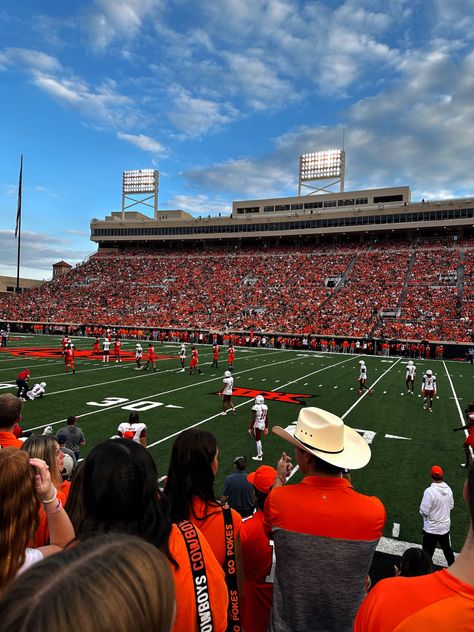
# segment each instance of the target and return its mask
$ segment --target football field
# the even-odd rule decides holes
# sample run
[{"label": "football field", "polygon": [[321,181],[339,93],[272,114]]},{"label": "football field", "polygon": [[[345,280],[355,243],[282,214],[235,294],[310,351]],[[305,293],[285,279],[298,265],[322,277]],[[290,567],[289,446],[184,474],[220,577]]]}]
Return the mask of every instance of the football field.
[{"label": "football field", "polygon": [[[429,472],[433,464],[441,465],[455,497],[451,531],[454,549],[459,552],[467,531],[468,513],[462,501],[462,487],[465,476],[463,443],[465,434],[451,429],[462,424],[464,407],[474,396],[474,367],[466,363],[416,360],[417,374],[414,397],[405,393],[405,358],[365,357],[369,382],[375,393],[358,396],[359,356],[265,349],[236,348],[234,378],[236,415],[221,416],[222,406],[219,394],[227,364],[227,349],[222,346],[218,369],[212,369],[212,349],[209,345],[199,346],[201,375],[180,372],[177,344],[153,343],[158,356],[157,371],[135,371],[134,353],[135,341],[123,341],[124,362],[103,364],[101,356],[92,356],[93,338],[73,338],[77,349],[75,374],[65,373],[60,336],[12,336],[8,347],[0,352],[0,392],[16,393],[15,378],[24,367],[31,370],[30,385],[43,381],[47,383],[45,398],[24,403],[22,428],[40,433],[46,425],[61,428],[69,415],[76,415],[88,441],[80,456],[85,456],[96,443],[115,434],[118,426],[134,410],[140,412],[140,418],[147,426],[147,442],[161,476],[165,475],[174,438],[184,429],[195,426],[211,431],[218,438],[220,467],[215,489],[219,497],[224,477],[232,471],[232,460],[239,455],[246,455],[249,461],[248,472],[259,466],[250,457],[255,455],[255,443],[247,433],[254,397],[262,392],[268,405],[270,425],[292,426],[302,406],[317,406],[341,416],[348,425],[358,430],[371,443],[372,459],[366,468],[352,473],[352,482],[357,490],[380,497],[387,510],[386,537],[421,544],[421,518],[418,511],[423,490],[431,483]],[[432,415],[423,409],[420,389],[422,373],[430,367],[437,376],[438,394]],[[274,465],[283,450],[293,454],[294,448],[271,433],[263,439],[264,463]],[[300,480],[297,471],[291,481]],[[188,364],[190,348],[187,344]]]}]

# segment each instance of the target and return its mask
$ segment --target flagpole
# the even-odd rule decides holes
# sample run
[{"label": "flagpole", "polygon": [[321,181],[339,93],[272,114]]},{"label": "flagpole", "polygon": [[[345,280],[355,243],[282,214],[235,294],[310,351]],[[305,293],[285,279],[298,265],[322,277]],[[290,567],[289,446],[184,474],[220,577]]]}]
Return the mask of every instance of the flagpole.
[{"label": "flagpole", "polygon": [[19,293],[20,289],[20,285],[19,281],[20,277],[20,261],[21,239],[21,221],[22,199],[22,175],[23,159],[23,155],[21,155],[19,180],[18,197],[17,217],[16,222],[15,237],[18,237],[17,256],[17,268],[16,289],[16,293]]}]

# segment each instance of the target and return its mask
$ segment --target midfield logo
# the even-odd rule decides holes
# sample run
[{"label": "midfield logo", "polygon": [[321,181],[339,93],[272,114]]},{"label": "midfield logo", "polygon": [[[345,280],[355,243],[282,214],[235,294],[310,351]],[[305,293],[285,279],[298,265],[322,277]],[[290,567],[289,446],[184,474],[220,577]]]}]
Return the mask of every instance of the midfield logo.
[{"label": "midfield logo", "polygon": [[306,402],[300,400],[308,399],[315,396],[311,394],[291,393],[276,391],[270,391],[251,389],[252,388],[235,387],[233,390],[232,396],[239,397],[254,398],[258,395],[262,395],[267,400],[302,405]]}]

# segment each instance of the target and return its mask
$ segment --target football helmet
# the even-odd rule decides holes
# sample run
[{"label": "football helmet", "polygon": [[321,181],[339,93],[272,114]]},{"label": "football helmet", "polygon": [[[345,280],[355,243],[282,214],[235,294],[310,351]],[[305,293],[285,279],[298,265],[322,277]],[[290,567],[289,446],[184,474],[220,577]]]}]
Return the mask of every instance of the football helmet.
[{"label": "football helmet", "polygon": [[264,397],[261,395],[257,395],[255,399],[255,404],[259,405],[264,404]]},{"label": "football helmet", "polygon": [[228,378],[231,377],[231,372],[228,370],[226,370],[224,374],[224,377]]},{"label": "football helmet", "polygon": [[433,374],[432,370],[428,369],[426,372],[427,377],[428,376],[432,376]]},{"label": "football helmet", "polygon": [[359,363],[360,367],[361,366],[365,365],[365,361],[364,360],[360,360]]},{"label": "football helmet", "polygon": [[413,366],[413,364],[414,364],[412,360],[409,360],[407,364],[409,365],[407,366]]},{"label": "football helmet", "polygon": [[41,382],[40,385],[43,389],[44,388],[46,387],[46,383],[45,382]]}]

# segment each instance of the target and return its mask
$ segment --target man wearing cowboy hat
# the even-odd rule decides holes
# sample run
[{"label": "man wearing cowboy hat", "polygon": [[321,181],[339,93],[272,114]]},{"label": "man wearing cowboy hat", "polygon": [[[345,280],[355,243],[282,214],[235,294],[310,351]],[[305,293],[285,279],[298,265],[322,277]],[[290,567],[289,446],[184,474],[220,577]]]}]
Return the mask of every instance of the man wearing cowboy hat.
[{"label": "man wearing cowboy hat", "polygon": [[344,469],[360,469],[369,462],[371,454],[368,444],[356,431],[346,426],[339,417],[322,409],[309,407],[301,409],[296,426],[294,436],[280,427],[273,427],[273,432],[294,445],[297,464],[304,478],[301,483],[282,487],[286,477],[279,463],[274,485],[265,505],[264,524],[266,532],[274,541],[277,562],[275,573],[273,600],[269,631],[286,630],[298,631],[319,630],[339,632],[351,632],[355,615],[366,591],[366,577],[386,519],[385,509],[379,499],[357,493],[346,478],[341,477]]}]

